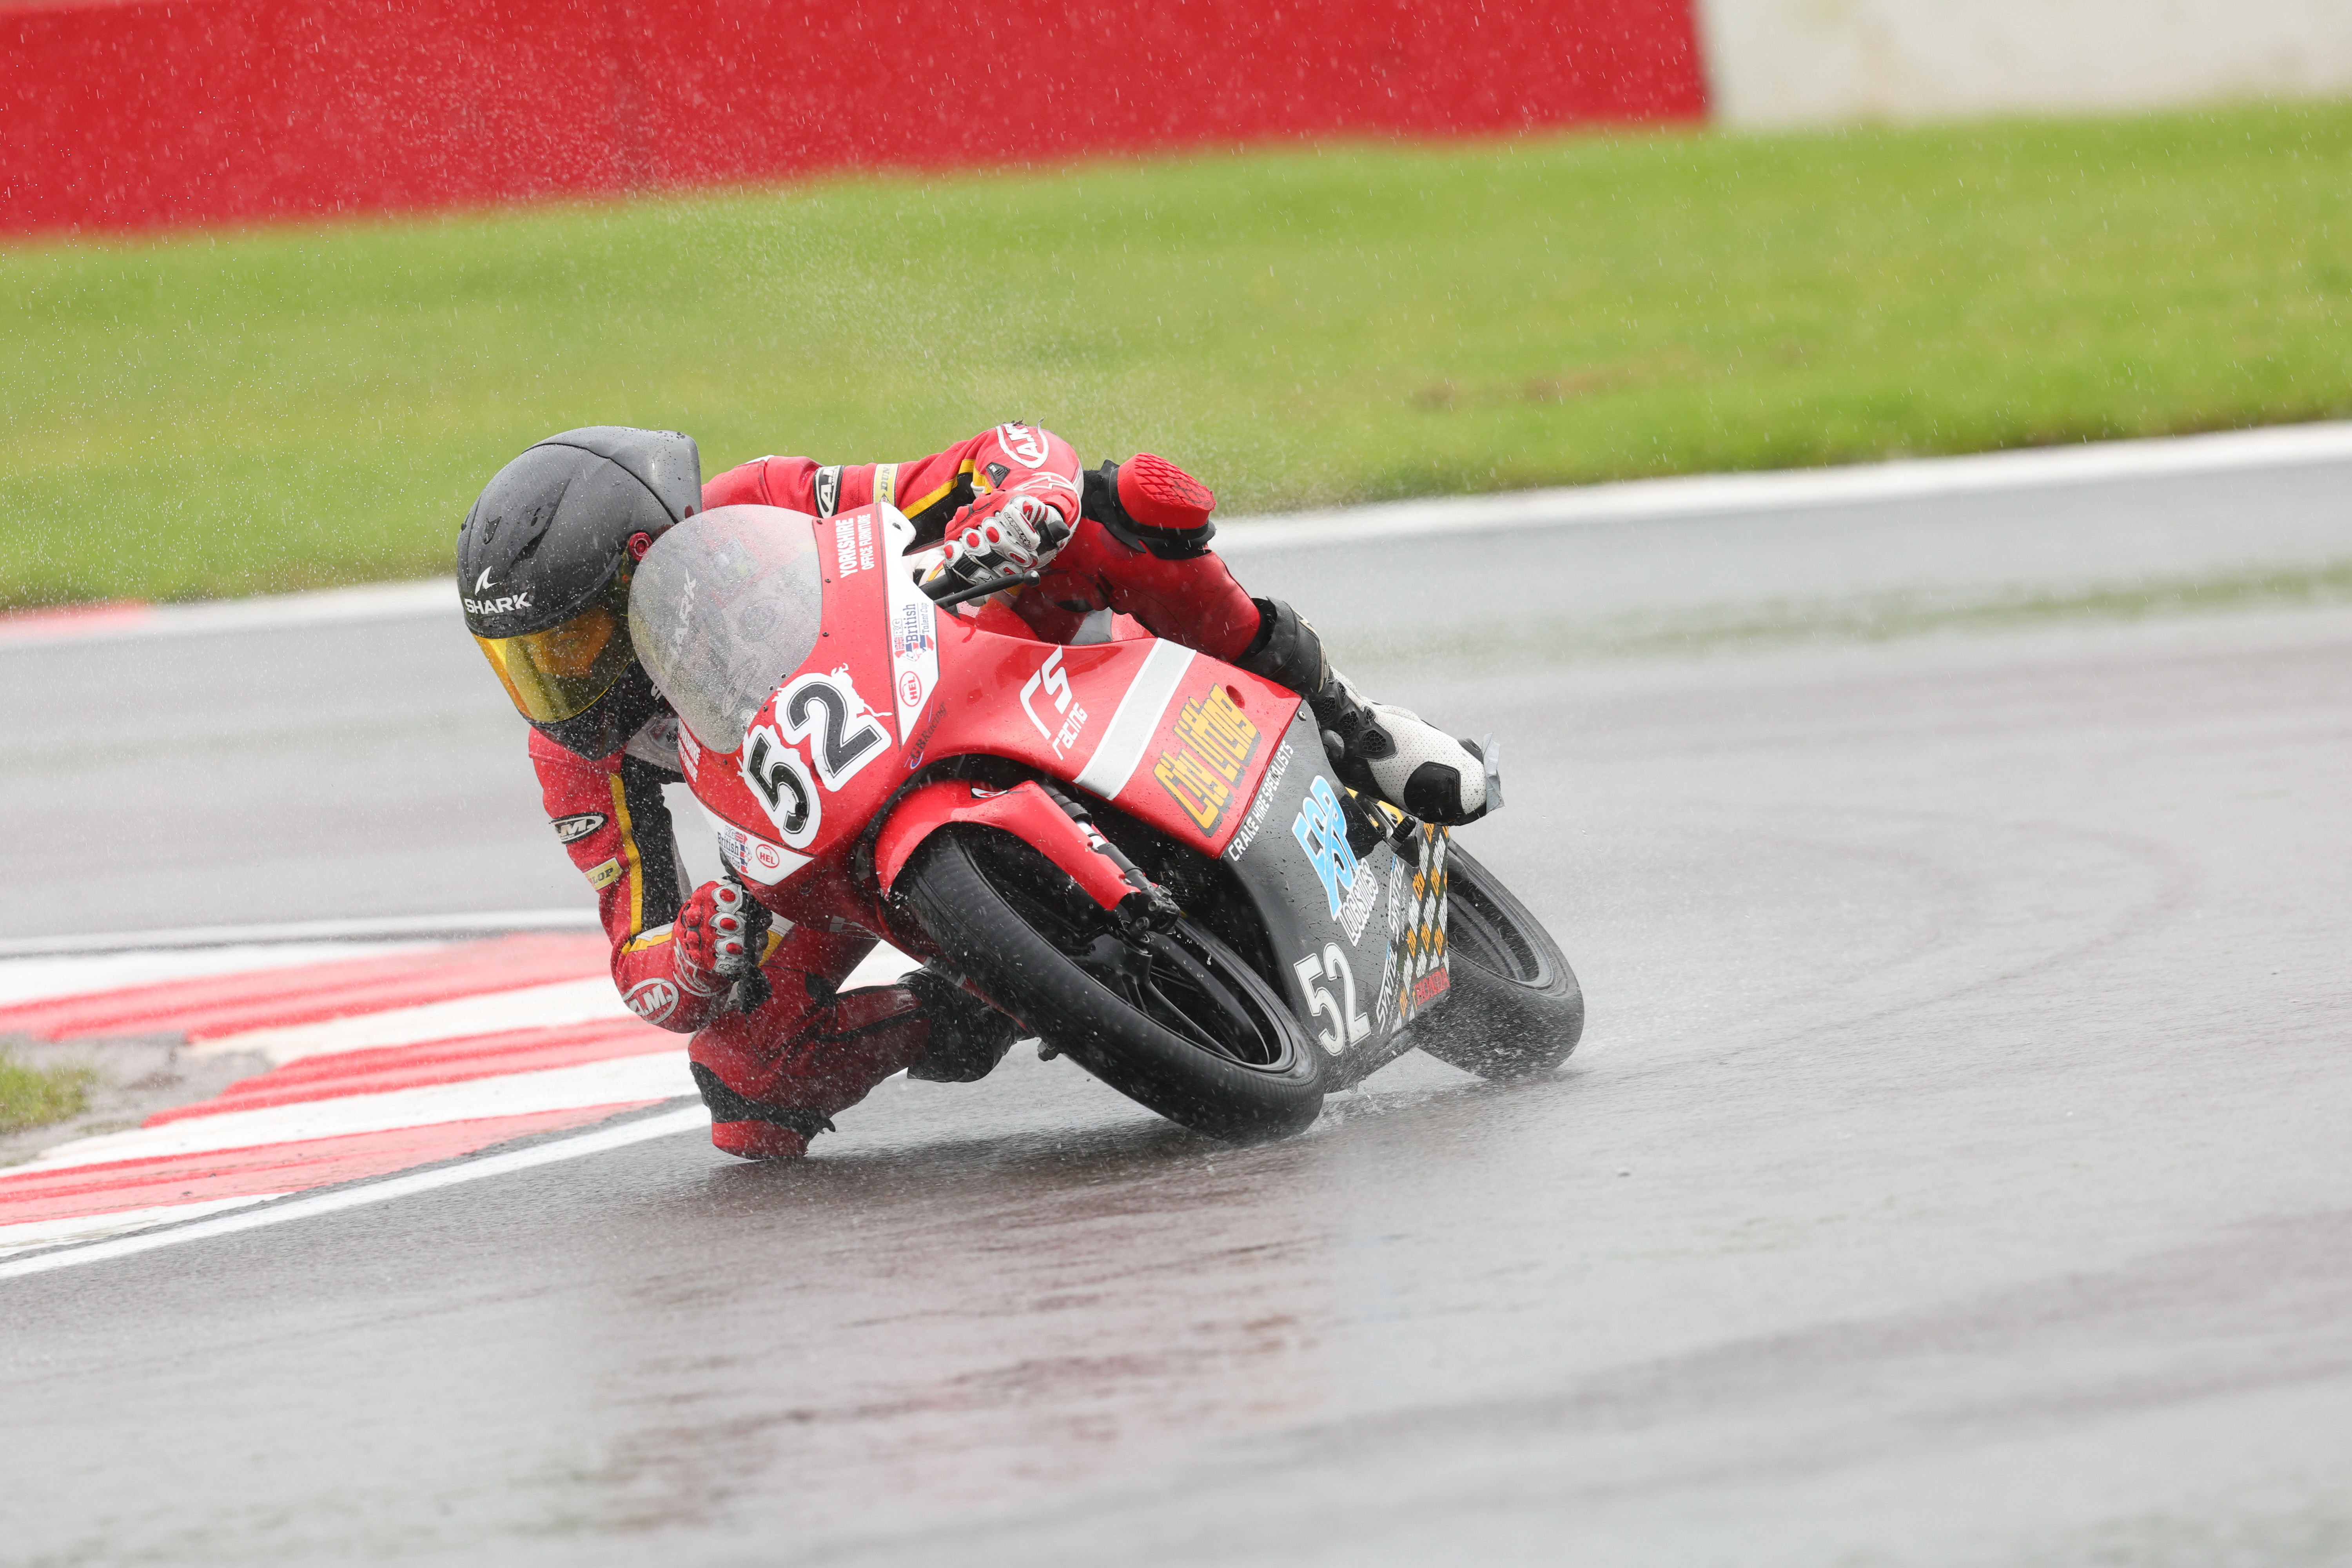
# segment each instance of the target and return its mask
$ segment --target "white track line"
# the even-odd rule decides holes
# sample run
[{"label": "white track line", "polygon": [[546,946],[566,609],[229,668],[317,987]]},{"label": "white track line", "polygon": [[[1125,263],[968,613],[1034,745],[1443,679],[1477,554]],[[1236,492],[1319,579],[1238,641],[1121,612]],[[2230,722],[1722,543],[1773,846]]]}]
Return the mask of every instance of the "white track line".
[{"label": "white track line", "polygon": [[698,1104],[501,1154],[291,1200],[267,1206],[0,1264],[0,1279],[17,1278],[81,1264],[121,1258],[178,1244],[250,1230],[300,1218],[338,1212],[600,1152],[661,1137],[709,1127],[709,1112]]},{"label": "white track line", "polygon": [[610,977],[602,975],[299,1025],[257,1029],[214,1038],[188,1047],[193,1057],[256,1052],[277,1066],[316,1055],[443,1041],[525,1028],[632,1018]]},{"label": "white track line", "polygon": [[130,1232],[187,1221],[284,1197],[284,1193],[268,1193],[152,1206],[144,1208],[0,1226],[0,1258],[42,1248],[93,1243]]},{"label": "white track line", "polygon": [[0,941],[0,960],[293,942],[424,941],[498,935],[511,932],[593,931],[600,925],[594,909],[565,909],[501,911],[168,929]]},{"label": "white track line", "polygon": [[1238,556],[1255,550],[1513,528],[1601,523],[1897,500],[2352,461],[2352,421],[2146,440],[2101,443],[1832,468],[1698,476],[1397,502],[1240,520],[1218,534],[1218,552]]},{"label": "white track line", "polygon": [[32,1001],[105,992],[169,981],[204,978],[232,973],[257,973],[428,949],[438,944],[429,941],[373,942],[305,942],[284,944],[251,943],[229,946],[46,957],[0,958],[0,1005],[12,1005]]},{"label": "white track line", "polygon": [[[1223,553],[1385,537],[1776,510],[2136,479],[2352,460],[2352,422],[2336,422],[1829,468],[1681,477],[1224,519],[1217,547]],[[458,616],[457,595],[449,579],[436,579],[190,605],[164,605],[125,615],[0,618],[0,650],[57,642],[146,637],[404,618]]]},{"label": "white track line", "polygon": [[436,578],[420,582],[374,584],[190,605],[166,605],[92,615],[86,623],[70,615],[31,618],[14,624],[0,619],[0,645],[108,639],[288,627],[439,616],[456,619],[459,606],[454,581]]},{"label": "white track line", "polygon": [[616,1058],[569,1067],[369,1094],[343,1096],[187,1118],[156,1126],[79,1139],[50,1148],[5,1173],[43,1173],[116,1161],[247,1149],[362,1133],[397,1131],[449,1122],[662,1100],[697,1092],[683,1048]]}]

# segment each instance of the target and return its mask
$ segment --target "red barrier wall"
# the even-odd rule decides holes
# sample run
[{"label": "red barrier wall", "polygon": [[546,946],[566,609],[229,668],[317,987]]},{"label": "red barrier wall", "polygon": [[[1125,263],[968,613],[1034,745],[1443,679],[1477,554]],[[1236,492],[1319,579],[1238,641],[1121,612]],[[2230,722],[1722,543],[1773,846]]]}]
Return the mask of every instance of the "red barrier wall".
[{"label": "red barrier wall", "polygon": [[117,228],[448,205],[780,175],[849,166],[942,166],[1339,133],[1475,134],[1585,121],[1689,119],[1705,110],[1689,0],[48,0],[0,6],[0,229]]}]

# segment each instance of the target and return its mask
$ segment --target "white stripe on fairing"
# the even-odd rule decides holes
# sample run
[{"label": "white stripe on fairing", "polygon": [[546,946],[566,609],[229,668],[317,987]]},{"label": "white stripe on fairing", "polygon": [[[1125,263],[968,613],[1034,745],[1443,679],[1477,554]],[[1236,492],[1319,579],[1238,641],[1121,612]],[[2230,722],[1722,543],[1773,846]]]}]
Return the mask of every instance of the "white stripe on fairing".
[{"label": "white stripe on fairing", "polygon": [[537,1026],[548,1026],[632,1017],[609,977],[598,976],[306,1024],[252,1030],[204,1041],[189,1050],[198,1056],[254,1052],[278,1065],[319,1054],[418,1044]]},{"label": "white stripe on fairing", "polygon": [[87,1244],[131,1232],[197,1218],[278,1198],[285,1194],[272,1193],[190,1202],[102,1214],[0,1226],[0,1258],[44,1247]]},{"label": "white stripe on fairing", "polygon": [[1155,641],[1137,676],[1122,698],[1091,759],[1075,782],[1105,800],[1114,799],[1126,786],[1160,724],[1160,719],[1193,659],[1193,651],[1170,640]]},{"label": "white stripe on fairing", "polygon": [[12,1172],[39,1173],[122,1160],[220,1152],[370,1132],[390,1131],[453,1121],[662,1100],[697,1092],[683,1049],[612,1058],[565,1068],[364,1095],[355,1095],[195,1117],[152,1127],[80,1139],[49,1149]]},{"label": "white stripe on fairing", "polygon": [[0,1263],[0,1280],[132,1255],[158,1248],[345,1210],[541,1166],[709,1126],[709,1110],[698,1104],[510,1152],[291,1200],[242,1213],[226,1215],[170,1228]]}]

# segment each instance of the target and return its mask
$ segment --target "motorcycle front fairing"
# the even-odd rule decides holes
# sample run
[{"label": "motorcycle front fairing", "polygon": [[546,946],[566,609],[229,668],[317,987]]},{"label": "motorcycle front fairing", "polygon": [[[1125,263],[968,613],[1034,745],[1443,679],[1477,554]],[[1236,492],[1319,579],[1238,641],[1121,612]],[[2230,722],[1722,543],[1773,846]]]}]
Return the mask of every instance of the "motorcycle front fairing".
[{"label": "motorcycle front fairing", "polygon": [[1446,989],[1442,829],[1395,834],[1393,819],[1375,818],[1332,779],[1316,727],[1295,692],[1175,643],[1147,638],[1066,646],[986,628],[982,614],[942,611],[925,595],[903,553],[915,537],[907,519],[884,503],[823,520],[768,507],[719,508],[677,525],[649,551],[632,597],[632,634],[649,669],[681,714],[680,761],[695,795],[719,822],[724,860],[769,908],[789,920],[847,921],[883,935],[891,926],[879,887],[852,864],[869,826],[938,764],[970,756],[1004,758],[1103,802],[1170,842],[1225,868],[1264,927],[1267,975],[1349,1081],[1401,1052],[1405,1025]]}]

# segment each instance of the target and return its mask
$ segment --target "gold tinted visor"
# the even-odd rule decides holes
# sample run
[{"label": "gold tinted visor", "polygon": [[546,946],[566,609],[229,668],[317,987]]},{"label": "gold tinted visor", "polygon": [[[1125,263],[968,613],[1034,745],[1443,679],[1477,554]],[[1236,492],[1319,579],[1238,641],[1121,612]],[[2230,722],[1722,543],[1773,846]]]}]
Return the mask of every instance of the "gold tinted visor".
[{"label": "gold tinted visor", "polygon": [[610,689],[635,659],[626,621],[628,584],[618,575],[591,603],[563,623],[540,631],[506,638],[475,637],[520,713],[535,722],[549,723],[569,719],[585,710]]}]

